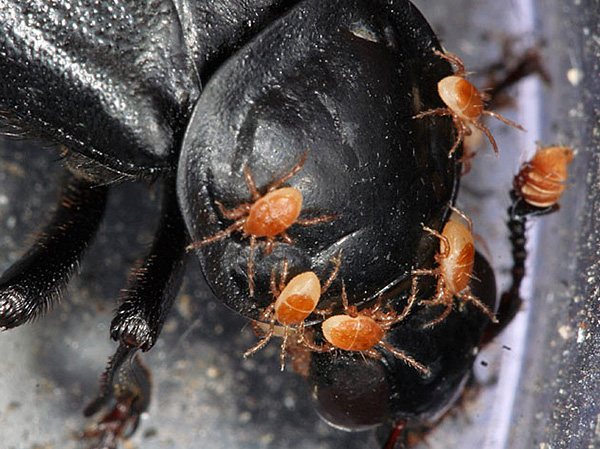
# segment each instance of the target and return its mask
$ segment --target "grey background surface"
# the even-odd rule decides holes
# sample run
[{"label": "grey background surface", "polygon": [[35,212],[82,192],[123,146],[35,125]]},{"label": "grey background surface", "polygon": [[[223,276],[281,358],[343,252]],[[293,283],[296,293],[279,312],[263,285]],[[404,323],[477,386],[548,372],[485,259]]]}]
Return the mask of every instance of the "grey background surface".
[{"label": "grey background surface", "polygon": [[[511,263],[504,220],[510,184],[525,151],[531,155],[537,141],[571,145],[577,153],[560,213],[537,221],[530,228],[533,256],[530,260],[524,310],[508,331],[482,354],[475,367],[480,386],[471,391],[462,408],[452,413],[419,444],[431,448],[466,447],[532,449],[587,448],[600,447],[599,367],[600,261],[599,83],[600,38],[598,1],[517,1],[423,0],[415,1],[449,50],[462,56],[477,85],[486,84],[485,67],[503,58],[502,44],[512,39],[515,52],[537,45],[553,81],[548,87],[532,76],[510,92],[514,105],[499,112],[523,124],[530,131],[524,135],[496,121],[487,121],[502,150],[497,160],[485,141],[471,173],[464,178],[458,205],[474,220],[475,230],[489,246],[492,262],[502,286]],[[180,296],[155,348],[143,358],[154,373],[154,401],[137,434],[125,444],[126,448],[164,449],[169,448],[378,448],[373,432],[350,434],[327,427],[312,409],[309,387],[293,371],[279,372],[277,345],[271,345],[245,362],[240,355],[256,341],[245,320],[226,309],[207,290],[196,262],[191,260]],[[80,412],[96,392],[99,376],[115,347],[107,335],[119,289],[124,285],[129,268],[143,255],[157,225],[158,193],[144,185],[124,184],[112,192],[104,225],[62,303],[51,314],[31,324],[0,334],[0,444],[1,448],[37,449],[86,447],[72,436],[87,424]],[[61,171],[55,152],[25,142],[3,141],[0,146],[0,269],[4,270],[20,256],[53,207]]]}]

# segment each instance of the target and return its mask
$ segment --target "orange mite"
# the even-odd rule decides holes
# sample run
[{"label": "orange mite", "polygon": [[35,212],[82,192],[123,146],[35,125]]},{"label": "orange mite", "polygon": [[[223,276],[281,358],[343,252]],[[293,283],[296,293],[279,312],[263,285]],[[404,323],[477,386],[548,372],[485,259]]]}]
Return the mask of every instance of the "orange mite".
[{"label": "orange mite", "polygon": [[403,312],[399,314],[393,310],[383,312],[381,305],[381,297],[376,305],[372,308],[358,311],[357,306],[349,306],[346,291],[343,285],[342,298],[345,313],[329,317],[322,324],[322,329],[326,344],[322,346],[317,346],[305,341],[305,343],[309,348],[318,352],[326,352],[341,349],[347,351],[358,351],[374,358],[381,358],[381,354],[374,349],[378,346],[384,348],[398,358],[425,375],[429,375],[430,371],[427,367],[410,356],[386,343],[384,339],[391,327],[401,322],[410,312],[414,301],[410,300]]},{"label": "orange mite", "polygon": [[306,161],[307,153],[304,153],[299,163],[288,172],[268,186],[266,194],[261,195],[256,186],[252,175],[247,166],[244,167],[246,183],[251,193],[253,202],[249,203],[244,203],[233,209],[225,209],[220,202],[216,202],[222,216],[235,222],[224,230],[202,240],[188,245],[187,250],[193,249],[216,242],[228,237],[234,232],[241,232],[243,238],[250,237],[250,254],[248,264],[249,295],[254,297],[254,251],[258,238],[265,238],[264,250],[265,254],[270,254],[277,243],[277,237],[292,246],[293,241],[286,232],[288,228],[294,224],[306,226],[328,222],[335,219],[338,215],[326,215],[309,219],[299,219],[302,207],[302,193],[298,189],[291,187],[279,187],[298,173]]},{"label": "orange mite", "polygon": [[443,78],[438,84],[438,94],[447,107],[432,109],[417,114],[413,118],[421,118],[434,115],[450,115],[457,130],[457,135],[454,145],[450,150],[449,157],[453,154],[465,137],[472,134],[472,126],[484,132],[493,147],[496,154],[498,154],[498,148],[496,142],[491,133],[480,121],[481,116],[485,114],[496,118],[511,126],[524,131],[521,126],[496,113],[485,110],[484,103],[486,96],[477,90],[465,77],[467,75],[462,60],[450,52],[443,53],[434,49],[435,54],[455,65],[457,69],[454,75]]},{"label": "orange mite", "polygon": [[[291,326],[299,327],[298,333],[303,334],[303,321],[314,312],[322,295],[327,291],[338,274],[341,263],[341,251],[337,256],[331,259],[334,269],[322,287],[316,274],[311,271],[299,274],[293,278],[284,286],[288,273],[288,261],[284,260],[278,286],[275,279],[275,267],[271,273],[271,293],[276,300],[261,313],[260,321],[269,322],[268,329],[259,342],[245,353],[243,357],[247,357],[265,346],[274,334],[276,322],[283,325],[283,340],[281,348],[281,367],[283,371],[287,346]],[[256,325],[255,332],[258,336],[263,334]]]},{"label": "orange mite", "polygon": [[440,251],[434,258],[438,266],[433,269],[423,269],[413,270],[412,289],[411,298],[416,298],[417,292],[417,276],[436,276],[438,279],[437,283],[436,296],[428,300],[420,300],[421,303],[429,306],[444,305],[445,309],[439,317],[426,324],[425,327],[430,327],[442,321],[451,313],[454,303],[454,297],[459,298],[464,303],[471,302],[494,322],[498,322],[493,313],[475,296],[471,292],[469,284],[472,278],[475,250],[471,222],[467,217],[456,209],[452,208],[454,212],[461,216],[467,224],[467,226],[453,217],[446,223],[441,234],[425,226],[424,230],[439,238],[440,242]]},{"label": "orange mite", "polygon": [[555,147],[539,148],[533,158],[522,166],[520,171],[514,180],[514,188],[527,203],[535,207],[544,208],[554,206],[560,198],[563,192],[568,186],[563,183],[567,180],[567,167],[574,157],[573,152],[569,147]]}]

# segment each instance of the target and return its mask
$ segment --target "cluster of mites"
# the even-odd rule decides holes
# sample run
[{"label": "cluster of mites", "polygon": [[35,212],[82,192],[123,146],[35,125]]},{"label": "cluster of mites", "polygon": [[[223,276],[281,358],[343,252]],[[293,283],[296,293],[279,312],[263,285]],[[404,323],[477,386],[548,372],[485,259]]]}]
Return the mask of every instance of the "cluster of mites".
[{"label": "cluster of mites", "polygon": [[[375,306],[358,310],[356,306],[349,305],[344,285],[342,280],[342,299],[344,313],[331,315],[331,311],[317,308],[321,297],[329,288],[339,272],[342,253],[332,258],[333,270],[323,285],[314,271],[302,272],[288,281],[288,260],[283,261],[278,281],[275,268],[271,271],[270,290],[274,300],[261,314],[260,321],[269,324],[261,327],[256,321],[253,329],[262,339],[246,352],[245,357],[264,347],[274,334],[276,325],[283,326],[283,340],[281,348],[281,360],[282,370],[289,336],[293,333],[300,344],[312,351],[325,352],[338,350],[357,351],[375,358],[382,357],[374,348],[382,347],[425,375],[429,373],[428,368],[408,355],[384,342],[387,331],[407,317],[417,302],[426,306],[444,306],[443,312],[424,327],[431,327],[443,321],[452,311],[455,300],[472,303],[494,322],[496,316],[470,291],[475,252],[471,222],[463,213],[452,207],[454,213],[441,232],[424,226],[424,230],[439,239],[439,251],[435,256],[436,268],[413,270],[411,292],[404,310],[399,313],[390,306],[382,305],[380,297]],[[189,246],[188,250],[210,244],[228,237],[234,232],[239,232],[250,241],[250,252],[248,264],[249,293],[254,296],[254,252],[259,238],[265,253],[270,254],[279,239],[289,244],[294,244],[286,231],[292,225],[315,225],[337,219],[338,215],[328,215],[310,219],[298,219],[302,209],[302,193],[296,188],[280,187],[300,170],[308,154],[304,154],[299,163],[267,188],[265,194],[261,194],[248,167],[244,167],[246,182],[252,196],[252,202],[243,204],[233,209],[226,209],[217,202],[222,217],[235,222],[224,230]],[[485,96],[464,78],[466,74],[462,61],[454,55],[435,51],[437,55],[457,66],[456,72],[438,83],[439,96],[448,107],[424,111],[415,116],[416,119],[437,115],[450,115],[457,130],[457,137],[449,153],[450,157],[474,127],[484,132],[497,154],[497,145],[490,132],[480,121],[482,115],[489,115],[521,130],[520,126],[497,114],[484,109]],[[567,166],[573,157],[573,151],[566,147],[539,148],[533,158],[522,166],[514,182],[514,191],[529,205],[542,208],[555,205],[566,187]],[[323,344],[317,345],[306,336],[304,321],[313,313],[327,317],[322,323]],[[418,277],[433,276],[437,278],[436,293],[432,299],[418,299]]]}]

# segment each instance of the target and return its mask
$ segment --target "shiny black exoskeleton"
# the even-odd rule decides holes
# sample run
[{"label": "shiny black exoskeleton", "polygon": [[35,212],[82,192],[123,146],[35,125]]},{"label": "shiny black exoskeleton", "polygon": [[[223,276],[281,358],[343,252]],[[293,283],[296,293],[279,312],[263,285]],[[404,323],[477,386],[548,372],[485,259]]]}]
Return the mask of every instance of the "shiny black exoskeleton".
[{"label": "shiny black exoskeleton", "polygon": [[[260,189],[307,155],[305,166],[287,184],[302,190],[307,215],[338,214],[338,218],[322,225],[290,229],[295,245],[279,244],[269,256],[256,252],[256,298],[247,296],[248,243],[235,235],[196,251],[208,282],[217,297],[233,309],[254,320],[272,300],[268,293],[271,268],[287,257],[293,272],[304,270],[324,271],[330,257],[342,250],[343,258],[339,278],[344,280],[351,304],[365,305],[381,294],[398,309],[406,299],[411,269],[430,264],[437,245],[421,226],[442,229],[458,191],[460,164],[446,153],[454,138],[451,120],[439,119],[429,122],[412,119],[417,112],[440,105],[436,85],[452,68],[431,51],[440,48],[432,30],[412,4],[404,0],[381,0],[212,2],[184,1],[155,4],[71,2],[69,9],[59,3],[7,1],[0,10],[0,110],[6,128],[15,133],[47,138],[66,147],[64,160],[71,174],[57,213],[33,248],[0,279],[0,328],[13,328],[34,318],[54,303],[95,234],[111,184],[124,179],[161,179],[165,186],[162,220],[153,247],[140,269],[135,272],[111,327],[111,336],[121,344],[108,369],[101,394],[86,411],[93,414],[103,406],[114,407],[88,435],[101,437],[98,447],[110,447],[134,428],[149,399],[148,375],[133,354],[150,349],[155,343],[180,284],[186,244],[210,236],[227,226],[216,208],[217,201],[229,208],[250,199],[243,175],[244,164],[250,168]],[[432,416],[444,409],[459,392],[488,319],[470,307],[425,334],[421,325],[427,321],[427,310],[421,308],[412,319],[391,330],[387,341],[430,365],[432,373],[427,379],[386,353],[381,361],[325,354],[313,358],[312,375],[322,416],[335,425],[351,430],[406,416]],[[360,378],[344,384],[346,373],[360,372],[367,367],[385,378],[378,389],[381,406],[365,423],[346,401],[331,403],[331,393],[361,388]],[[339,283],[328,290],[327,302],[339,306]],[[493,293],[493,275],[482,287]],[[425,398],[427,388],[438,393]]]}]

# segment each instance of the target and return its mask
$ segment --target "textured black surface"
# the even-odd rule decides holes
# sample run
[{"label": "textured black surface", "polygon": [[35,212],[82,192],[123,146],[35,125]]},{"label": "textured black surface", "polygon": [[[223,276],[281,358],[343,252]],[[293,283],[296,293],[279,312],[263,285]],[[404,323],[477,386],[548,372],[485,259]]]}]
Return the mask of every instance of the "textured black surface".
[{"label": "textured black surface", "polygon": [[[314,269],[323,277],[331,257],[343,252],[339,279],[344,279],[351,302],[360,303],[408,277],[411,267],[420,265],[438,244],[422,230],[423,223],[439,230],[456,195],[458,164],[447,156],[453,138],[450,120],[419,121],[412,118],[418,111],[439,105],[436,83],[451,72],[448,64],[432,52],[437,45],[435,36],[416,8],[403,0],[392,3],[364,1],[332,2],[304,1],[267,29],[219,70],[205,87],[188,128],[179,167],[178,190],[184,216],[193,239],[197,241],[221,231],[232,223],[219,215],[217,200],[229,209],[252,199],[243,175],[244,163],[251,171],[259,188],[265,189],[274,180],[292,168],[306,152],[308,160],[288,184],[301,190],[304,198],[302,218],[339,214],[332,222],[311,226],[292,226],[289,231],[295,246],[279,245],[268,257],[256,250],[257,299],[248,299],[247,270],[250,247],[238,234],[197,250],[204,271],[215,294],[234,310],[257,319],[260,310],[273,301],[268,288],[271,269],[287,257],[293,274]],[[340,297],[339,281],[326,295]]]},{"label": "textured black surface", "polygon": [[[453,312],[449,317],[431,328],[423,329],[424,325],[439,316],[440,308],[416,307],[407,318],[388,332],[385,341],[423,364],[430,370],[430,374],[424,375],[390,353],[382,350],[383,360],[379,362],[357,353],[329,353],[313,355],[310,380],[315,386],[314,395],[319,413],[328,421],[341,428],[357,430],[399,419],[407,419],[410,426],[439,417],[456,400],[467,380],[483,334],[490,321],[481,311],[471,304]],[[492,311],[496,304],[496,292],[494,275],[489,265],[481,255],[476,255],[474,273],[477,280],[472,283],[473,294],[478,296]]]},{"label": "textured black surface", "polygon": [[206,1],[172,1],[101,2],[82,0],[73,2],[21,1],[3,1],[0,7],[0,50],[3,56],[0,65],[0,110],[8,112],[24,126],[49,137],[90,158],[124,174],[145,175],[172,169],[191,110],[200,93],[202,77],[208,77],[209,66],[230,53],[241,41],[261,28],[290,1],[245,2],[232,0]]}]

